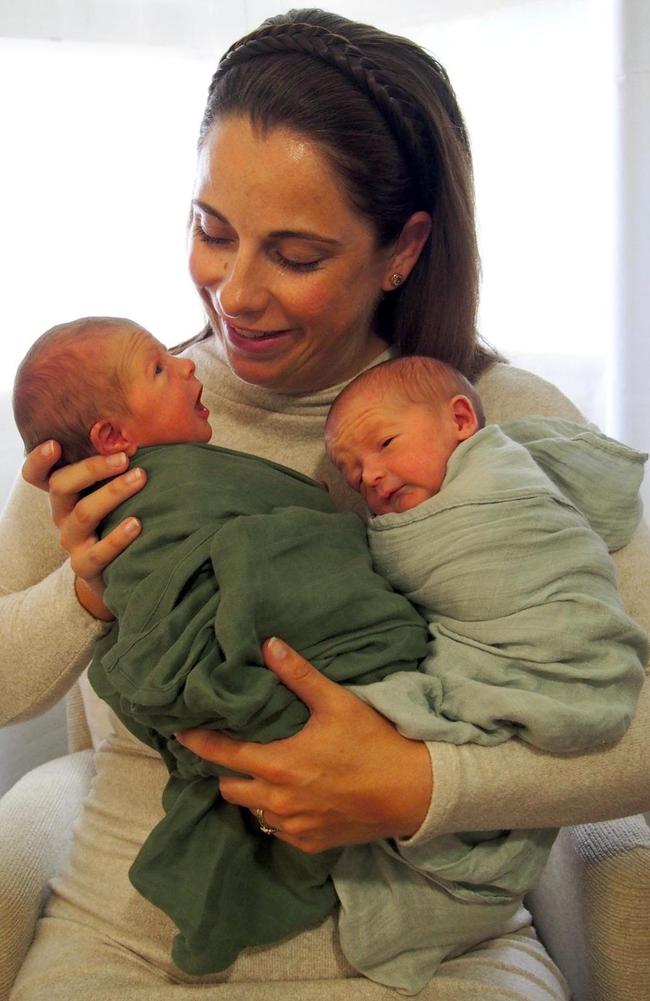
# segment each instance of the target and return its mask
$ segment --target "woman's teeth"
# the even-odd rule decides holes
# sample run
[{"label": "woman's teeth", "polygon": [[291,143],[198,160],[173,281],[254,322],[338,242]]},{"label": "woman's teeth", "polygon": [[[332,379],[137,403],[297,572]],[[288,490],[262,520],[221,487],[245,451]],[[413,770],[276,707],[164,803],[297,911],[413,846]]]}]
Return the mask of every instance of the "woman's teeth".
[{"label": "woman's teeth", "polygon": [[237,333],[244,338],[256,340],[274,336],[278,334],[278,331],[270,331],[266,332],[262,331],[256,331],[242,330],[236,327],[235,329]]}]

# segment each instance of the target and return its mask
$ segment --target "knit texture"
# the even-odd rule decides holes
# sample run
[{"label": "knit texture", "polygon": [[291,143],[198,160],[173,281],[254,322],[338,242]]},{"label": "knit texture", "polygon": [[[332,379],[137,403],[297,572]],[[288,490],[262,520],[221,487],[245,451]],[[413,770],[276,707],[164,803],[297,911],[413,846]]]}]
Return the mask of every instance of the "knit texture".
[{"label": "knit texture", "polygon": [[[121,1001],[158,1001],[169,994],[179,1001],[204,995],[167,965],[174,926],[129,888],[127,870],[145,837],[161,815],[160,800],[166,772],[160,760],[116,725],[117,733],[101,742],[95,757],[97,773],[79,820],[73,854],[54,882],[44,921],[11,1001],[69,1001],[69,997],[115,1001],[117,976]],[[514,740],[495,748],[431,744],[436,789],[429,814],[417,837],[421,841],[445,831],[544,826],[583,822],[592,817],[631,814],[645,808],[650,760],[650,686],[646,685],[631,729],[616,746],[567,758],[540,753]],[[37,715],[53,697],[68,690],[89,659],[93,643],[102,630],[75,602],[71,578],[50,520],[47,497],[19,481],[0,524],[0,595],[2,698],[0,709],[3,721]],[[359,500],[341,481],[325,457],[321,434],[327,409],[339,387],[306,397],[287,397],[241,383],[219,363],[208,340],[190,349],[206,387],[203,398],[214,417],[215,443],[259,454],[329,482],[336,506],[353,507]],[[240,957],[217,992],[220,1000],[291,997],[284,982],[269,988],[269,980],[310,981],[293,994],[306,1000],[395,998],[394,993],[357,979],[341,960],[331,926],[324,926],[257,954]],[[437,1000],[554,1001],[567,996],[558,976],[535,942],[519,932],[442,966],[429,997]],[[478,385],[489,421],[498,421],[534,413],[581,419],[578,413],[551,385],[501,364],[484,375]],[[650,542],[642,531],[615,557],[627,610],[647,629],[650,625]],[[31,937],[31,923],[21,924],[12,905],[1,915],[0,938],[15,955],[24,955]],[[2,826],[10,843],[19,841],[43,807],[45,791],[26,804],[13,828]],[[20,868],[13,854],[6,857],[9,870]],[[646,884],[639,907],[645,906],[649,890]],[[41,840],[54,840],[51,831]]]}]

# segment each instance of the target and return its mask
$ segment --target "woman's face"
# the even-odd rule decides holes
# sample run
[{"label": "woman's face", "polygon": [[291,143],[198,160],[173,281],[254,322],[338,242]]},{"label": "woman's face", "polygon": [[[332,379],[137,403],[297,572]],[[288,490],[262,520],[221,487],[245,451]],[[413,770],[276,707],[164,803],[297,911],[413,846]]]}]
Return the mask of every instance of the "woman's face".
[{"label": "woman's face", "polygon": [[189,261],[190,273],[210,315],[222,356],[237,375],[245,381],[285,392],[305,392],[321,389],[350,377],[380,354],[385,345],[372,330],[373,317],[383,288],[390,289],[390,248],[378,249],[372,225],[349,204],[340,179],[317,144],[281,127],[264,134],[253,129],[247,117],[233,116],[215,122],[200,152],[194,192]]}]

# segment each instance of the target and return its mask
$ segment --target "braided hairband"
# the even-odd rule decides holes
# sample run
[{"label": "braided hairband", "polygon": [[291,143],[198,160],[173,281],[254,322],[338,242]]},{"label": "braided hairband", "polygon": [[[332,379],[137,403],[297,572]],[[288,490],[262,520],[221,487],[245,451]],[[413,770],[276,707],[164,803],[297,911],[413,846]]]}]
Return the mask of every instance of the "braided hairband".
[{"label": "braided hairband", "polygon": [[302,22],[264,25],[233,45],[222,58],[211,82],[209,94],[212,94],[219,80],[233,67],[248,62],[254,58],[282,52],[295,52],[319,59],[342,74],[368,97],[381,114],[398,144],[405,147],[407,162],[412,165],[412,172],[417,188],[421,189],[428,172],[426,151],[429,145],[428,133],[418,108],[399,85],[387,79],[381,68],[345,37],[320,26]]}]

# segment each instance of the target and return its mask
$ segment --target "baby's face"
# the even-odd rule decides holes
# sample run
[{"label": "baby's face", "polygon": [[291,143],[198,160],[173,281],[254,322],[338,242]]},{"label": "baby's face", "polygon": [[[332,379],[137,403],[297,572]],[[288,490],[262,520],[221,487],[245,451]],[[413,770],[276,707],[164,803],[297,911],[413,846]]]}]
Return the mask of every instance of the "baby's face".
[{"label": "baby's face", "polygon": [[211,429],[208,421],[209,411],[201,402],[202,384],[195,376],[195,365],[191,360],[170,354],[163,345],[145,330],[135,327],[121,335],[119,348],[120,356],[116,360],[123,376],[130,413],[126,420],[127,428],[139,446],[185,442],[208,442],[211,436]]},{"label": "baby's face", "polygon": [[445,476],[448,459],[460,440],[468,435],[458,428],[451,401],[441,405],[408,402],[389,393],[382,396],[362,391],[344,403],[328,428],[327,449],[331,459],[343,474],[347,482],[364,497],[372,513],[376,515],[410,510],[438,492]]}]

